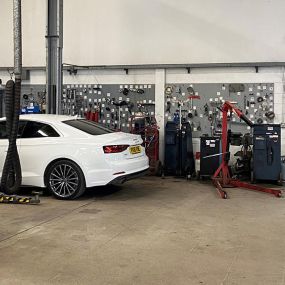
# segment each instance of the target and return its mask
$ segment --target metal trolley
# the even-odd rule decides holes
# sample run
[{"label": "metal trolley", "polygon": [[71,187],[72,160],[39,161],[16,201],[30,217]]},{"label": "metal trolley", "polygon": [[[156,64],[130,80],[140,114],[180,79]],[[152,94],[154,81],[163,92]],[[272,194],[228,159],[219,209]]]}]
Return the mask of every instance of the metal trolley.
[{"label": "metal trolley", "polygon": [[149,157],[150,170],[151,174],[159,176],[163,175],[162,174],[162,165],[159,159],[159,128],[157,124],[156,120],[154,116],[146,116],[139,113],[131,117],[130,133],[137,134],[141,135],[147,156]]}]

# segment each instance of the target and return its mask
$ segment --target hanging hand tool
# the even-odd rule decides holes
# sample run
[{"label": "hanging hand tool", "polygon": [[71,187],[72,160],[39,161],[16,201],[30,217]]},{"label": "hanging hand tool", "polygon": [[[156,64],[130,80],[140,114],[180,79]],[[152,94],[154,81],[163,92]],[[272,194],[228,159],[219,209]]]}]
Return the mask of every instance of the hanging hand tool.
[{"label": "hanging hand tool", "polygon": [[129,94],[129,89],[127,88],[123,88],[121,92],[126,96]]},{"label": "hanging hand tool", "polygon": [[188,88],[187,86],[187,92],[192,95],[196,93],[195,92],[193,88],[194,87],[189,86]]},{"label": "hanging hand tool", "polygon": [[170,95],[171,95],[173,91],[173,87],[171,86],[166,86],[165,90],[165,94]]},{"label": "hanging hand tool", "polygon": [[201,125],[199,121],[197,128],[197,131],[201,131]]},{"label": "hanging hand tool", "polygon": [[190,99],[190,108],[193,109],[193,99],[200,99],[200,96],[196,95],[195,95],[188,96],[188,99]]},{"label": "hanging hand tool", "polygon": [[128,104],[128,102],[124,101],[125,100],[118,102],[117,102],[113,100],[112,99],[111,104],[112,104],[116,106],[127,106]]},{"label": "hanging hand tool", "polygon": [[171,102],[168,101],[167,104],[166,112],[169,112],[170,114],[171,110]]},{"label": "hanging hand tool", "polygon": [[209,112],[209,107],[207,103],[203,106],[204,110],[204,115],[208,116]]},{"label": "hanging hand tool", "polygon": [[89,120],[91,119],[91,115],[92,103],[89,103],[89,109],[86,113],[85,117],[88,121]]},{"label": "hanging hand tool", "polygon": [[276,114],[272,111],[268,111],[270,112],[266,112],[265,115],[267,118],[271,120],[274,119],[275,115]]},{"label": "hanging hand tool", "polygon": [[98,103],[98,109],[100,121],[103,116],[102,109],[102,104],[100,103]]},{"label": "hanging hand tool", "polygon": [[132,114],[132,112],[134,107],[134,103],[130,102],[128,104],[128,111],[131,116]]},{"label": "hanging hand tool", "polygon": [[120,131],[121,129],[121,108],[119,105],[118,110],[118,127]]}]

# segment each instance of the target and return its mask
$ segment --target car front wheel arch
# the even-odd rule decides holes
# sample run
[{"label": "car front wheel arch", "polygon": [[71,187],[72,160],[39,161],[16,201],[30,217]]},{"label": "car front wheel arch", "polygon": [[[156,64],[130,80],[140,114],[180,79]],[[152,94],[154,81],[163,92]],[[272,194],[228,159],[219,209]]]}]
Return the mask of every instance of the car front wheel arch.
[{"label": "car front wheel arch", "polygon": [[51,162],[50,162],[46,168],[44,175],[44,181],[45,185],[48,189],[56,198],[61,199],[68,200],[75,199],[79,197],[84,193],[86,188],[86,184],[84,174],[78,164],[72,160],[64,158],[59,158]]}]

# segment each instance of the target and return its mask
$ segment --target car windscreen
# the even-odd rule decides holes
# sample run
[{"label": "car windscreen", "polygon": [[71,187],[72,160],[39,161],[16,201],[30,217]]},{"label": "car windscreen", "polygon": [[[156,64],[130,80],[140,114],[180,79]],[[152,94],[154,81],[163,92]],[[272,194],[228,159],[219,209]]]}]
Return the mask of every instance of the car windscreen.
[{"label": "car windscreen", "polygon": [[71,120],[63,121],[63,123],[64,123],[75,128],[87,133],[91,135],[101,135],[109,133],[112,133],[113,131],[102,126],[95,122],[82,119],[73,119],[75,120]]}]

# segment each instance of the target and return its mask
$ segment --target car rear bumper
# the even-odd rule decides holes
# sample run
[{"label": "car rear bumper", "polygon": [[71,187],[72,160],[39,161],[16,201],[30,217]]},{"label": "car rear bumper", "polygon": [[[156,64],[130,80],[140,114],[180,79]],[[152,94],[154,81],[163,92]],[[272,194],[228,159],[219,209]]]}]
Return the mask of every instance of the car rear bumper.
[{"label": "car rear bumper", "polygon": [[144,155],[133,159],[129,159],[114,161],[107,161],[104,163],[102,162],[99,169],[98,165],[98,161],[94,163],[94,167],[89,167],[88,171],[85,171],[86,188],[87,187],[103,186],[112,183],[122,183],[127,180],[135,178],[138,176],[142,176],[147,169],[148,171],[149,165],[149,161],[148,156]]},{"label": "car rear bumper", "polygon": [[122,184],[126,182],[127,181],[138,178],[144,176],[149,173],[149,168],[145,169],[145,170],[133,173],[120,176],[114,179],[108,183],[109,185],[112,184]]}]

